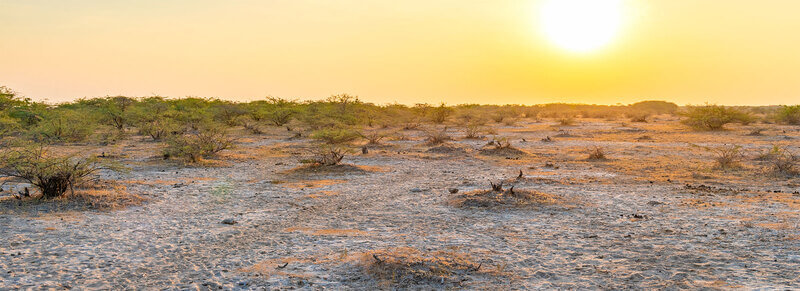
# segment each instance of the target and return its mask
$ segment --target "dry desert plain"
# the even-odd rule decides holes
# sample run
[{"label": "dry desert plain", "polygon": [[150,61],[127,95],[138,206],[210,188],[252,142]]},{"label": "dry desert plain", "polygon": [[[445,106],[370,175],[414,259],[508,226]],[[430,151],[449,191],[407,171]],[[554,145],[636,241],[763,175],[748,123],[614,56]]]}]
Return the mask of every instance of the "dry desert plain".
[{"label": "dry desert plain", "polygon": [[[775,173],[761,156],[777,144],[796,151],[800,143],[800,127],[770,124],[730,125],[723,131],[693,131],[671,116],[658,116],[646,124],[581,118],[574,125],[562,126],[554,120],[525,120],[513,125],[491,124],[497,135],[507,137],[512,147],[502,148],[489,143],[493,136],[465,140],[462,129],[446,129],[453,139],[437,145],[428,144],[423,130],[402,130],[362,153],[361,144],[356,143],[338,166],[312,168],[300,163],[313,142],[276,127],[259,136],[240,132],[235,146],[201,165],[185,165],[161,159],[161,145],[136,135],[112,145],[57,145],[52,149],[116,159],[130,169],[126,172],[103,171],[91,192],[94,199],[18,200],[11,196],[26,185],[7,180],[0,204],[0,289],[541,289],[625,289],[629,288],[800,289],[800,178]],[[718,168],[715,149],[738,144],[743,154],[738,167]],[[588,158],[598,148],[605,157]]]}]

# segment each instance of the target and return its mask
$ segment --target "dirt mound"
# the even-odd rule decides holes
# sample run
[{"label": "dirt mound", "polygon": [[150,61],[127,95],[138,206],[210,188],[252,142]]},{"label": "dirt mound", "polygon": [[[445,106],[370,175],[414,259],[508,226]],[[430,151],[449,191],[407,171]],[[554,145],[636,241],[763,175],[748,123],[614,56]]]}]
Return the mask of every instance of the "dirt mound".
[{"label": "dirt mound", "polygon": [[525,190],[516,190],[510,189],[505,191],[487,190],[480,190],[463,193],[452,198],[451,204],[457,207],[478,207],[482,208],[503,207],[520,207],[540,205],[555,204],[563,199],[557,195]]},{"label": "dirt mound", "polygon": [[372,251],[363,253],[358,264],[367,273],[376,279],[383,281],[390,281],[394,287],[407,287],[421,284],[440,284],[447,286],[455,287],[469,276],[484,272],[481,270],[482,264],[474,261],[466,254],[450,251],[423,252],[413,248],[402,247]]},{"label": "dirt mound", "polygon": [[463,148],[448,144],[443,144],[438,146],[429,148],[426,152],[427,153],[444,154],[465,154],[468,152]]},{"label": "dirt mound", "polygon": [[325,175],[338,174],[342,175],[347,174],[365,174],[371,172],[370,170],[365,167],[355,165],[345,164],[329,165],[309,164],[292,169],[285,172],[285,174],[290,175]]}]

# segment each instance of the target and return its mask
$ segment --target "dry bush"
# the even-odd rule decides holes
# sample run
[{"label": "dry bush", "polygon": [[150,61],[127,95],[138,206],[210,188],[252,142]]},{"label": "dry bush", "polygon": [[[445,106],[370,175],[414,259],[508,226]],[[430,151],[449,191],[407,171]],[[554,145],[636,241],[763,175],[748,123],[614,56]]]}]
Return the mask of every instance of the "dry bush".
[{"label": "dry bush", "polygon": [[312,166],[334,166],[340,164],[347,152],[347,150],[341,147],[326,145],[324,145],[314,150],[314,157],[309,160],[304,160],[300,162],[312,164]]},{"label": "dry bush", "polygon": [[598,146],[594,146],[593,148],[589,150],[589,155],[586,160],[606,160],[607,158],[604,151],[602,147]]},{"label": "dry bush", "polygon": [[205,129],[195,133],[172,136],[167,142],[167,147],[164,152],[164,158],[177,157],[192,162],[197,162],[202,158],[207,158],[215,155],[222,150],[229,148],[233,145],[234,138],[228,136],[224,129],[214,127]]},{"label": "dry bush", "polygon": [[387,137],[387,134],[384,133],[376,130],[371,130],[373,131],[367,131],[360,133],[361,137],[362,137],[368,141],[368,144],[373,145],[379,145],[381,140]]},{"label": "dry bush", "polygon": [[446,251],[424,252],[412,248],[404,247],[371,251],[363,254],[359,257],[358,265],[368,274],[376,279],[390,284],[396,288],[407,288],[421,284],[443,284],[448,285],[459,284],[468,276],[482,272],[483,267],[481,263],[475,262],[469,255],[453,251]]},{"label": "dry bush", "polygon": [[497,184],[491,183],[491,190],[478,190],[456,195],[450,200],[451,205],[458,207],[477,207],[481,208],[504,207],[521,207],[539,205],[554,204],[561,200],[557,195],[550,194],[533,191],[514,189],[514,185],[507,189],[503,189],[503,182]]},{"label": "dry bush", "polygon": [[729,169],[742,168],[740,163],[744,156],[741,151],[741,147],[737,145],[731,145],[729,146],[724,146],[716,148],[709,148],[710,151],[714,153],[715,157],[714,158],[719,169]]},{"label": "dry bush", "polygon": [[90,180],[99,171],[103,169],[120,169],[108,163],[102,162],[95,158],[79,158],[72,156],[65,156],[53,155],[43,147],[34,145],[24,147],[7,149],[0,153],[0,176],[13,177],[24,180],[34,186],[40,193],[42,198],[47,199],[59,197],[69,191],[74,192],[75,188]]},{"label": "dry bush", "polygon": [[800,161],[800,156],[792,152],[788,149],[783,147],[779,147],[775,146],[769,155],[767,161],[770,165],[773,172],[789,176],[792,176],[800,174],[800,169],[798,169],[798,164]]},{"label": "dry bush", "polygon": [[441,130],[434,130],[426,131],[426,143],[429,145],[437,145],[453,139],[447,134],[447,127],[446,127]]},{"label": "dry bush", "polygon": [[259,122],[253,119],[249,116],[247,116],[243,115],[236,118],[236,123],[244,127],[245,129],[254,134],[263,134],[264,132]]},{"label": "dry bush", "polygon": [[482,128],[480,125],[476,124],[467,124],[465,128],[465,137],[463,138],[470,139],[479,139],[483,138],[480,134]]}]

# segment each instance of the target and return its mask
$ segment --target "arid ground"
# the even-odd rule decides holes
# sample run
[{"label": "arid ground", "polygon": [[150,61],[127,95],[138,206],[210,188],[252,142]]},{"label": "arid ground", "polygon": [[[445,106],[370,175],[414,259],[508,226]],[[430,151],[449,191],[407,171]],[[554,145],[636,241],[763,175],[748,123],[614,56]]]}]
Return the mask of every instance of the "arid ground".
[{"label": "arid ground", "polygon": [[[137,135],[111,145],[55,145],[55,151],[87,153],[120,161],[129,171],[99,173],[103,185],[86,190],[113,200],[100,206],[71,199],[29,200],[12,198],[27,185],[8,178],[0,207],[0,289],[382,289],[405,288],[438,289],[615,289],[637,288],[800,289],[800,178],[776,173],[764,157],[776,144],[796,151],[800,142],[800,126],[768,124],[730,125],[723,131],[693,131],[666,114],[643,123],[578,118],[573,125],[559,125],[555,119],[523,120],[514,125],[491,124],[496,133],[466,140],[462,129],[448,128],[452,140],[430,145],[423,130],[401,130],[363,152],[357,143],[338,166],[310,167],[299,162],[308,155],[310,141],[276,126],[259,135],[240,133],[234,147],[201,164],[187,165],[162,160],[162,145]],[[719,167],[716,149],[739,145],[743,155],[730,167]],[[511,148],[487,145],[494,135],[506,137]],[[605,156],[588,159],[596,148]],[[492,191],[491,185],[502,183],[502,190]]]}]

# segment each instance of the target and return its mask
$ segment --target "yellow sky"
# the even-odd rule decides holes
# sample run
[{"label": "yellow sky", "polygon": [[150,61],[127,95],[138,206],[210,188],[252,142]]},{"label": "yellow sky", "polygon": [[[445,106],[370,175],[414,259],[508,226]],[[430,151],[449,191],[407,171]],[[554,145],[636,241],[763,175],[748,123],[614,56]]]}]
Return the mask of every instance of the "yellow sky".
[{"label": "yellow sky", "polygon": [[108,95],[149,96],[155,94],[174,97],[199,96],[249,100],[267,95],[311,100],[342,92],[358,95],[364,100],[380,103],[522,103],[573,102],[607,104],[628,103],[648,99],[670,100],[680,104],[709,102],[723,104],[797,104],[800,95],[800,0],[627,0],[629,20],[615,41],[601,50],[581,55],[566,52],[545,39],[539,26],[538,1],[418,0],[393,1],[365,0],[249,0],[223,1],[201,0],[76,0],[72,1],[0,0],[0,83],[35,99],[57,101]]}]

